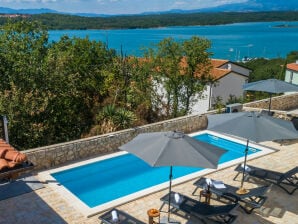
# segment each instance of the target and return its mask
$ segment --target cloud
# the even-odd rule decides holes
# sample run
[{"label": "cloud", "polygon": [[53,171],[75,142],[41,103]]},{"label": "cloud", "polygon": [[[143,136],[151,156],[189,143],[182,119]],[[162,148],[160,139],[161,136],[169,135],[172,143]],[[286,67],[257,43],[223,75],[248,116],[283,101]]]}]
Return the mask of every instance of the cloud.
[{"label": "cloud", "polygon": [[184,1],[177,1],[175,2],[174,2],[173,6],[182,6],[188,3]]},{"label": "cloud", "polygon": [[49,3],[54,2],[54,3],[58,1],[56,0],[0,0],[0,3],[15,3],[19,4],[26,3]]},{"label": "cloud", "polygon": [[96,1],[103,4],[107,4],[116,2],[120,2],[123,0],[98,0]]}]

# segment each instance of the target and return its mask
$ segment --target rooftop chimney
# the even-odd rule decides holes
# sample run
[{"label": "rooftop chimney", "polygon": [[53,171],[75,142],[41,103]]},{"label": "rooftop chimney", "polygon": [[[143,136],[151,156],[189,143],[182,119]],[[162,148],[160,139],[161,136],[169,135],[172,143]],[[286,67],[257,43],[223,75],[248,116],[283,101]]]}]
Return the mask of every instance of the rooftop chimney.
[{"label": "rooftop chimney", "polygon": [[226,69],[231,70],[232,67],[230,63],[228,63],[228,68]]}]

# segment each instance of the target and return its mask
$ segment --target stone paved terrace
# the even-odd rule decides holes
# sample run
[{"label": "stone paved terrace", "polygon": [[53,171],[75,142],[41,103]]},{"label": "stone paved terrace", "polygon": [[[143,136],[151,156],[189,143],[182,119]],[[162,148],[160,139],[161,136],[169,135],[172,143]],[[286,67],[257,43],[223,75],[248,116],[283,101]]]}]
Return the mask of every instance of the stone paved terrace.
[{"label": "stone paved terrace", "polygon": [[[53,224],[66,223],[90,224],[97,223],[101,223],[98,219],[98,215],[88,218],[84,217],[81,213],[65,201],[44,182],[44,188],[16,197],[0,201],[0,224],[16,224],[20,223],[45,224],[49,223]],[[268,193],[268,199],[262,208],[249,215],[245,213],[239,208],[234,212],[239,216],[236,223],[247,224],[269,224],[274,223],[293,224],[298,223],[298,190],[293,195],[289,195],[274,185]],[[248,161],[248,164],[283,172],[288,170],[298,165],[297,159],[298,157],[298,140],[281,144],[274,142],[266,142],[262,144],[278,149],[278,151],[260,158]],[[168,192],[164,190],[117,207],[129,213],[133,216],[147,223],[147,218],[146,211],[150,208],[159,208],[161,205],[159,198]],[[233,182],[233,178],[235,174],[234,166],[207,175],[207,177],[224,180],[227,183],[237,186],[240,184],[239,180]],[[190,196],[195,188],[193,185],[194,180],[173,187],[174,190]],[[172,214],[172,217],[186,224],[200,223],[198,220],[192,219],[187,220]],[[245,187],[248,188],[255,184],[245,182]],[[220,203],[213,199],[210,204],[215,204]],[[191,196],[197,199],[199,196]]]}]

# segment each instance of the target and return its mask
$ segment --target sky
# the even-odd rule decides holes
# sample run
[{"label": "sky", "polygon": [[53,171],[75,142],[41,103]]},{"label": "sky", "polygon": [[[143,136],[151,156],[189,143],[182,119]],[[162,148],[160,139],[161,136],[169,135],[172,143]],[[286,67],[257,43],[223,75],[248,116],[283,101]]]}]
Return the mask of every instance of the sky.
[{"label": "sky", "polygon": [[5,7],[15,9],[33,9],[46,8],[54,10],[61,12],[76,13],[86,13],[107,14],[111,15],[122,14],[136,14],[146,12],[163,11],[167,11],[173,9],[178,9],[187,10],[204,8],[222,5],[222,4],[237,3],[242,3],[248,0],[0,0],[0,7]]}]

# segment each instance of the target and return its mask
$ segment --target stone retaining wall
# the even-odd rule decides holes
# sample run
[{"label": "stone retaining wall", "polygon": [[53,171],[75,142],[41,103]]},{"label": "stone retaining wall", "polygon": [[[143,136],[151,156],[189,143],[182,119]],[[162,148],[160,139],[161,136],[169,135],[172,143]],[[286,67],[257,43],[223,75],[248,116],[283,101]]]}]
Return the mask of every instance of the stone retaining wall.
[{"label": "stone retaining wall", "polygon": [[[284,111],[298,108],[298,93],[294,93],[296,94],[283,95],[274,97],[272,97],[271,102],[271,109],[274,110],[282,110]],[[248,103],[247,103],[242,106],[256,108],[260,108],[268,110],[269,106],[269,98],[267,99],[265,99]]]},{"label": "stone retaining wall", "polygon": [[[143,126],[112,133],[63,143],[33,149],[24,151],[27,155],[30,161],[36,165],[36,170],[40,170],[66,164],[70,162],[89,158],[118,151],[119,146],[129,141],[138,134],[147,132],[179,130],[188,133],[206,129],[207,125],[207,118],[205,114],[201,115],[191,115]],[[272,103],[273,109],[286,110],[298,108],[298,94],[293,94],[291,95],[287,95],[275,97],[272,98]],[[250,106],[252,111],[254,108],[261,108],[268,109],[268,99],[245,104],[244,107],[249,110]],[[216,113],[216,111],[210,111],[210,113]]]},{"label": "stone retaining wall", "polygon": [[101,155],[118,151],[118,147],[127,142],[140,133],[162,131],[168,131],[177,130],[189,133],[201,130],[206,129],[207,125],[207,117],[204,115],[194,115],[188,116],[147,125],[112,133],[78,140],[74,141],[42,147],[24,151],[28,157],[29,161],[36,165],[35,170],[47,169],[56,166],[65,164],[72,161],[89,158],[93,156]]}]

